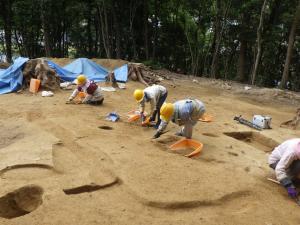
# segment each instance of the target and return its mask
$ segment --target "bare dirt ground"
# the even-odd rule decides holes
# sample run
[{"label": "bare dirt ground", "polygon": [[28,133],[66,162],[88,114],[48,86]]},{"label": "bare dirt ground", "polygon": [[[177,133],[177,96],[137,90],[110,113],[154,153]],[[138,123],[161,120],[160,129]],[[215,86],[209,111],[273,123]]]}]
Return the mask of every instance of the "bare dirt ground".
[{"label": "bare dirt ground", "polygon": [[[214,116],[214,121],[210,123],[199,122],[195,127],[193,138],[204,143],[204,148],[200,155],[192,159],[184,157],[185,151],[172,151],[167,147],[178,139],[174,134],[178,128],[171,123],[168,128],[169,132],[157,140],[151,140],[155,130],[127,122],[126,113],[137,106],[133,100],[132,93],[135,88],[144,88],[140,83],[128,82],[127,89],[114,92],[105,92],[104,106],[66,105],[65,102],[72,91],[57,91],[53,97],[46,98],[28,93],[0,95],[0,178],[1,182],[0,195],[0,224],[15,225],[55,225],[128,224],[132,225],[149,224],[205,224],[209,225],[218,224],[235,225],[240,224],[285,225],[300,224],[299,207],[287,195],[283,188],[266,180],[270,173],[267,163],[268,154],[276,144],[286,139],[299,136],[299,131],[280,128],[280,123],[292,118],[297,107],[294,102],[285,101],[283,105],[274,98],[264,99],[257,95],[237,94],[236,90],[223,88],[208,80],[203,79],[198,82],[181,79],[174,82],[168,81],[161,82],[169,89],[168,102],[190,97],[198,98],[205,103],[208,113]],[[242,115],[250,120],[254,114],[265,114],[273,116],[272,129],[258,132],[232,121],[235,115]],[[121,116],[121,121],[114,123],[105,120],[105,115],[116,110]]]}]

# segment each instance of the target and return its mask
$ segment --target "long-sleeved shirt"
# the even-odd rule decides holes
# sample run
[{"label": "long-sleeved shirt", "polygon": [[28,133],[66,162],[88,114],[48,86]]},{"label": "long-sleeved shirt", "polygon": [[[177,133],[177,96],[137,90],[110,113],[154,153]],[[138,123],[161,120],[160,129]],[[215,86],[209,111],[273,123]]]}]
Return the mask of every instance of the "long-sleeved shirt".
[{"label": "long-sleeved shirt", "polygon": [[294,160],[296,160],[300,159],[300,138],[294,138],[296,139],[291,139],[284,142],[275,148],[269,157],[268,161],[270,165],[277,163],[275,170],[277,180],[281,181],[285,179],[289,178],[288,173],[289,166],[291,165]]},{"label": "long-sleeved shirt", "polygon": [[87,89],[90,85],[91,83],[92,82],[88,80],[85,84],[81,85],[78,85],[76,89],[75,89],[70,97],[70,99],[74,99],[78,94],[81,91],[86,93],[86,97],[83,99],[82,103],[86,103],[91,100],[101,100],[103,97],[100,87],[99,87],[95,90],[93,94],[89,94],[87,93]]},{"label": "long-sleeved shirt", "polygon": [[[196,99],[190,100],[192,99],[184,99],[186,100],[181,100],[174,103],[174,112],[170,120],[175,123],[181,126],[186,124],[189,123],[192,125],[196,124],[198,120],[205,111],[205,107],[203,103],[200,101]],[[158,129],[158,132],[163,132],[166,128],[169,122],[170,121],[165,121],[161,116],[161,122]]]},{"label": "long-sleeved shirt", "polygon": [[150,116],[156,109],[157,111],[157,104],[159,100],[160,97],[167,93],[167,89],[164,87],[160,85],[153,85],[144,89],[144,96],[143,100],[140,103],[140,111],[143,112],[144,112],[145,108],[145,104],[146,102],[150,102]]}]

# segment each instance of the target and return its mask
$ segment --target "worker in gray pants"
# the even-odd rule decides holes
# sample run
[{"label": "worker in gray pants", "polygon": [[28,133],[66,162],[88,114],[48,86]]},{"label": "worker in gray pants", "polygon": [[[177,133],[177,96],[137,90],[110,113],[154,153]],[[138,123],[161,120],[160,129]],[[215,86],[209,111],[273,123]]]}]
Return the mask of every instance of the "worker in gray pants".
[{"label": "worker in gray pants", "polygon": [[205,107],[203,103],[197,99],[184,99],[186,100],[181,100],[174,103],[174,104],[170,103],[166,103],[162,106],[160,111],[161,117],[161,122],[153,138],[159,138],[163,132],[166,128],[170,120],[171,121],[177,124],[182,127],[180,131],[176,133],[176,135],[185,137],[189,139],[192,139],[193,128],[205,112]]}]

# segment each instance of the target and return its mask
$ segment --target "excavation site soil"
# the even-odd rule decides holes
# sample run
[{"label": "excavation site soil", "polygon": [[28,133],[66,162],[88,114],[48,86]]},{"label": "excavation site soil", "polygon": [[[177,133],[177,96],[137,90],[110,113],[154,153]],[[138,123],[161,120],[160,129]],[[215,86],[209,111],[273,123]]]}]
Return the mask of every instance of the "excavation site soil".
[{"label": "excavation site soil", "polygon": [[[65,104],[72,90],[57,90],[53,97],[42,97],[40,93],[32,94],[27,91],[0,96],[0,223],[10,225],[57,225],[128,224],[132,225],[151,224],[208,224],[226,224],[230,225],[245,224],[284,225],[300,223],[299,206],[287,197],[286,191],[277,184],[266,180],[272,175],[267,163],[267,156],[277,144],[287,139],[299,136],[299,131],[280,127],[281,123],[292,118],[299,103],[289,99],[267,98],[260,94],[253,95],[240,93],[234,88],[225,88],[210,80],[174,76],[174,80],[165,80],[160,83],[169,89],[168,101],[172,102],[189,97],[201,100],[205,103],[208,114],[213,116],[213,121],[208,123],[199,121],[194,129],[193,139],[200,141],[204,146],[200,155],[192,158],[184,157],[191,150],[173,151],[168,147],[181,138],[174,135],[178,128],[175,124],[169,124],[167,133],[155,140],[151,139],[155,132],[153,128],[127,122],[127,112],[138,108],[132,95],[135,88],[144,88],[141,83],[129,81],[124,90],[119,89],[115,92],[104,92],[105,98],[103,106],[98,106]],[[272,129],[257,131],[236,122],[232,117],[242,115],[250,121],[254,114],[267,115],[272,116]],[[106,115],[111,112],[117,112],[122,119],[114,123],[106,120]]]}]

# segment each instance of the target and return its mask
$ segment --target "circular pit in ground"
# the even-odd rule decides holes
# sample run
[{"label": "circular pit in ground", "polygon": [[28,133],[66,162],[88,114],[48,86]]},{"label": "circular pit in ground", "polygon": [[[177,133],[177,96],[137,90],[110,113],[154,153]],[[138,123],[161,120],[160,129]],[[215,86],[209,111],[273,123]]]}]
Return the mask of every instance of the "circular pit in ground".
[{"label": "circular pit in ground", "polygon": [[113,128],[109,126],[103,125],[105,126],[101,126],[97,127],[100,129],[107,130],[113,130]]},{"label": "circular pit in ground", "polygon": [[42,200],[43,192],[44,194],[43,188],[37,185],[27,185],[12,191],[1,197],[0,198],[0,217],[10,219],[26,215],[34,211],[41,205],[43,201]]}]

